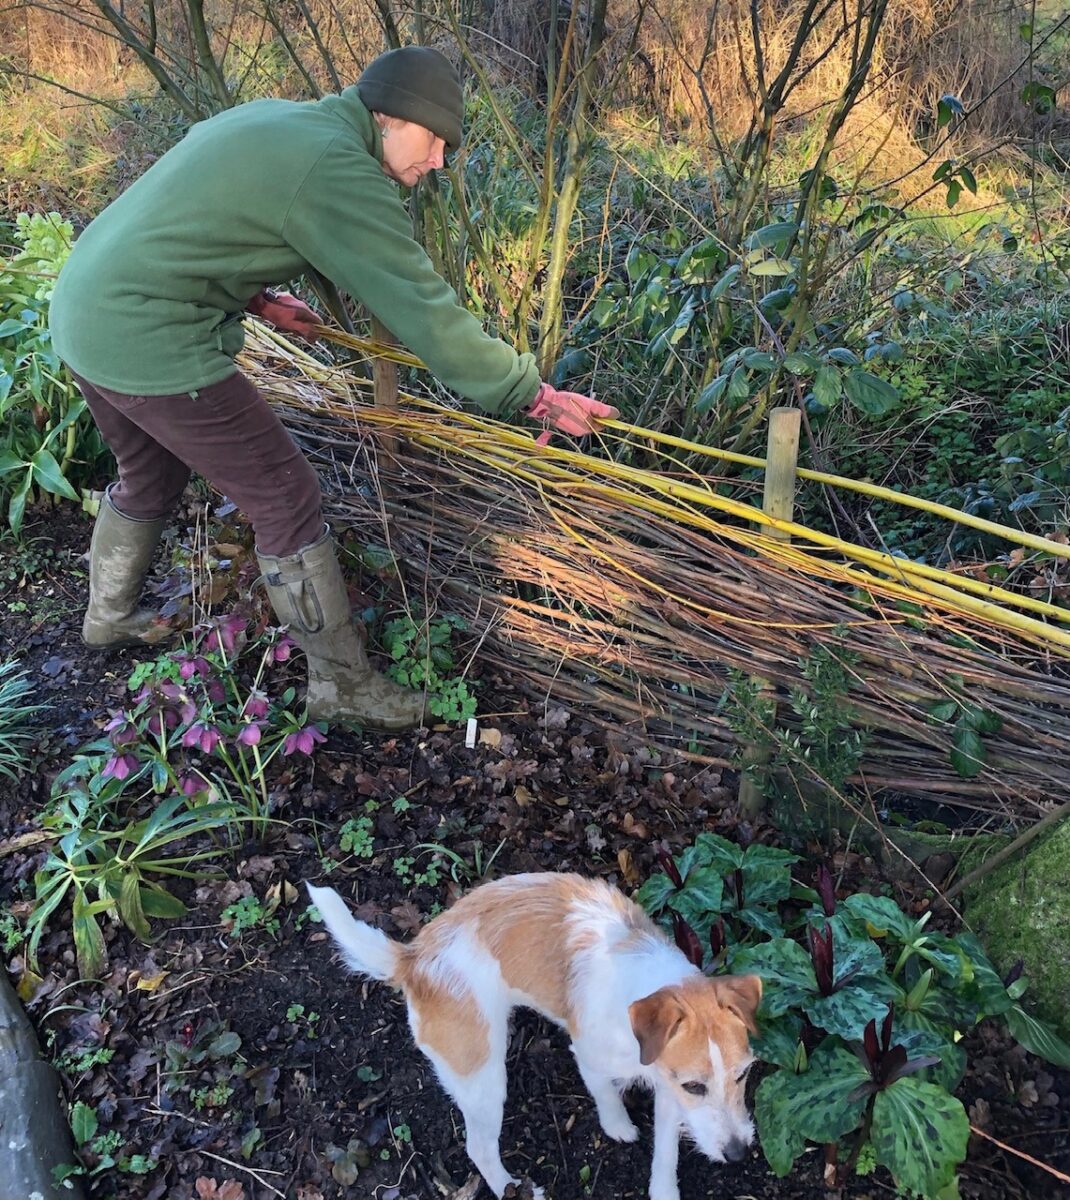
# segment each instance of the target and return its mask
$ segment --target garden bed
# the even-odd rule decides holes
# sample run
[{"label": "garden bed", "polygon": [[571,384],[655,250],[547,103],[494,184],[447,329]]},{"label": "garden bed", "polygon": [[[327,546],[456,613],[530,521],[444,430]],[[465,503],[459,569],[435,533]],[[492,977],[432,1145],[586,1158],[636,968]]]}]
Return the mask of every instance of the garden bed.
[{"label": "garden bed", "polygon": [[[357,1194],[389,1199],[450,1197],[471,1174],[459,1119],[410,1040],[401,1001],[384,988],[346,975],[307,908],[304,880],[337,887],[360,915],[397,936],[408,937],[430,913],[479,877],[528,870],[581,870],[633,889],[654,871],[657,843],[681,850],[701,831],[776,843],[776,830],[739,828],[732,773],[670,760],[561,707],[532,705],[491,676],[481,682],[482,741],[468,750],[460,725],[399,738],[334,733],[311,754],[276,759],[270,784],[276,823],[264,845],[249,843],[221,862],[218,878],[176,884],[190,911],[177,921],[153,921],[154,942],[146,946],[121,926],[106,926],[108,965],[98,981],[79,980],[67,914],[50,925],[39,946],[40,976],[28,1005],[45,1053],[60,1065],[72,1105],[80,1102],[90,1171],[110,1156],[116,1161],[88,1180],[90,1197],[242,1200],[276,1195],[311,1200]],[[35,830],[52,778],[128,699],[127,678],[143,654],[89,655],[78,640],[90,523],[66,510],[35,519],[36,559],[9,548],[3,559],[3,654],[17,654],[39,683],[38,700],[53,705],[36,770],[0,795],[0,828],[8,840]],[[510,1091],[502,1142],[504,1163],[517,1175],[528,1173],[556,1199],[644,1197],[651,1145],[651,1106],[643,1096],[628,1100],[643,1133],[637,1145],[606,1143],[562,1034],[529,1013],[517,1021],[509,1051]],[[976,1128],[1070,1173],[1070,1073],[1058,1071],[1017,1047],[1001,1026],[986,1022],[967,1036],[969,1067],[959,1094]],[[806,1153],[790,1178],[775,1179],[757,1150],[744,1164],[712,1168],[695,1153],[681,1155],[681,1196],[823,1197],[821,1152]],[[1054,1177],[974,1136],[959,1193],[977,1200],[1060,1195]],[[0,902],[24,921],[44,847],[33,844],[0,857]],[[879,885],[875,863],[839,846],[830,857],[848,891]],[[841,1194],[854,1197],[894,1195],[888,1176],[854,1177]],[[928,898],[899,882],[892,894],[907,911],[924,912]],[[808,882],[827,848],[811,846],[795,874]],[[17,947],[7,957],[13,979],[22,979],[23,955]],[[300,667],[281,662],[280,677],[300,683]]]}]

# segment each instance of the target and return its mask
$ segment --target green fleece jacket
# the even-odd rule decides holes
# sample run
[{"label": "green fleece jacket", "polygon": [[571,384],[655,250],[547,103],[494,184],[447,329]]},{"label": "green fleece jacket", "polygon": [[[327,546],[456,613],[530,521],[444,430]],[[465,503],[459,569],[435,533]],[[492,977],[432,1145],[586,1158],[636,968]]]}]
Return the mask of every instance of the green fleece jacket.
[{"label": "green fleece jacket", "polygon": [[533,358],[486,334],[480,322],[463,307],[412,234],[411,221],[394,185],[381,171],[381,134],[353,87],[313,103],[266,100],[247,103],[199,123],[82,232],[56,283],[49,321],[56,352],[75,372],[97,386],[132,395],[163,395],[195,390],[232,375],[243,342],[242,317],[246,302],[264,287],[290,281],[312,266],[360,301],[415,353],[441,382],[488,411],[508,415],[532,400],[540,382]]}]

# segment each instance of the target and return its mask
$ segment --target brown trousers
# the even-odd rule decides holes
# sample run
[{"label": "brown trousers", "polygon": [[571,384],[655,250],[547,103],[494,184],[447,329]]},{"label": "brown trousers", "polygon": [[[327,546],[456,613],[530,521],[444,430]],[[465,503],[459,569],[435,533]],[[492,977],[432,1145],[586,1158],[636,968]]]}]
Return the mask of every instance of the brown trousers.
[{"label": "brown trousers", "polygon": [[192,392],[161,396],[127,395],[96,386],[75,376],[98,428],[117,460],[120,481],[109,494],[118,511],[136,519],[153,519],[169,514],[178,502],[193,469],[231,499],[253,524],[258,552],[274,556],[290,555],[316,541],[323,533],[320,486],[316,474],[268,403],[239,371],[223,380]]}]

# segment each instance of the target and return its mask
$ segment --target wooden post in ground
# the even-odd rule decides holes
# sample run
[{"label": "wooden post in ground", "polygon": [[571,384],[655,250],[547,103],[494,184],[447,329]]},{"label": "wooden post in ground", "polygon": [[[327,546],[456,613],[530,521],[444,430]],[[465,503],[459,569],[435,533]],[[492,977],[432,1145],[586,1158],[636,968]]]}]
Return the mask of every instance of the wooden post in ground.
[{"label": "wooden post in ground", "polygon": [[[795,408],[774,408],[770,413],[762,510],[773,518],[793,520],[797,461],[802,410]],[[771,757],[769,744],[746,747],[743,754],[739,793],[740,812],[752,820],[764,809],[766,800],[763,788],[758,779]],[[775,715],[775,690],[769,680],[755,675],[754,682],[759,685],[762,695],[773,702]],[[764,525],[761,531],[770,538],[790,541],[790,534]]]},{"label": "wooden post in ground", "polygon": [[[397,364],[384,358],[377,357],[372,361],[374,405],[393,413],[399,412],[399,377]],[[396,345],[396,340],[388,329],[377,318],[372,317],[372,335],[374,340],[383,344]],[[396,458],[397,438],[392,431],[383,431],[379,444],[383,448],[385,458],[392,461]]]}]

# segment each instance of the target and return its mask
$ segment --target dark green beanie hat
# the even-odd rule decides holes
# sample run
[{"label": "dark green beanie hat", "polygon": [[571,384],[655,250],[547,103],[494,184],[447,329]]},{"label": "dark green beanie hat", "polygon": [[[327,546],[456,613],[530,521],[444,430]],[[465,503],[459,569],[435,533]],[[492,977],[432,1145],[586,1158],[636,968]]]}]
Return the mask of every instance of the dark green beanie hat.
[{"label": "dark green beanie hat", "polygon": [[423,46],[406,46],[383,54],[371,62],[359,78],[356,85],[362,102],[370,110],[413,122],[431,131],[444,140],[448,150],[454,151],[461,145],[464,108],[462,87],[458,74],[447,58],[437,50]]}]

